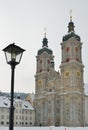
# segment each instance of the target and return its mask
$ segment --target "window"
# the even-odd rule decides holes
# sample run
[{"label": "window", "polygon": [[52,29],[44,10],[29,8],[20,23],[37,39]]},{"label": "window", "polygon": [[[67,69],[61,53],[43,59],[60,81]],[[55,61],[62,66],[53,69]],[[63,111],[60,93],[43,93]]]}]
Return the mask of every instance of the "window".
[{"label": "window", "polygon": [[1,124],[4,124],[4,122],[1,122]]},{"label": "window", "polygon": [[22,120],[24,120],[24,116],[22,116]]},{"label": "window", "polygon": [[40,72],[42,72],[42,69],[40,69]]},{"label": "window", "polygon": [[51,113],[51,109],[49,107],[48,112]]},{"label": "window", "polygon": [[27,109],[25,113],[28,114],[28,113]]},{"label": "window", "polygon": [[52,89],[48,90],[51,92],[52,92]]},{"label": "window", "polygon": [[57,103],[59,103],[59,100],[57,100]]},{"label": "window", "polygon": [[25,122],[26,125],[29,123]]},{"label": "window", "polygon": [[19,116],[20,121],[21,120],[21,116]]},{"label": "window", "polygon": [[29,117],[25,117],[25,120],[29,119],[27,118]]},{"label": "window", "polygon": [[30,125],[32,125],[32,122],[30,122]]},{"label": "window", "polygon": [[47,61],[48,65],[50,62],[49,58]]},{"label": "window", "polygon": [[76,52],[78,52],[78,48],[76,46],[75,48]]},{"label": "window", "polygon": [[66,49],[67,53],[69,51],[69,47],[67,47]]},{"label": "window", "polygon": [[31,114],[32,114],[31,110],[30,113]]},{"label": "window", "polygon": [[4,115],[1,115],[1,119],[4,119]]},{"label": "window", "polygon": [[32,117],[30,117],[30,120],[32,120]]},{"label": "window", "polygon": [[20,102],[19,106],[22,107],[22,104]]},{"label": "window", "polygon": [[66,62],[69,62],[70,58],[68,58],[67,57]]},{"label": "window", "polygon": [[6,123],[9,124],[9,122]]},{"label": "window", "polygon": [[16,119],[18,119],[18,116],[16,116]]},{"label": "window", "polygon": [[7,109],[7,113],[9,113],[9,109]]},{"label": "window", "polygon": [[16,108],[16,113],[18,113],[18,110]]},{"label": "window", "polygon": [[40,65],[42,62],[42,60],[40,60]]},{"label": "window", "polygon": [[21,113],[22,111],[23,110],[18,111]]},{"label": "window", "polygon": [[9,119],[9,115],[7,115],[7,119]]},{"label": "window", "polygon": [[49,105],[51,103],[50,99],[49,101]]},{"label": "window", "polygon": [[2,107],[1,112],[4,112],[4,109]]},{"label": "window", "polygon": [[22,110],[23,115],[24,114],[24,110]]},{"label": "window", "polygon": [[27,107],[29,106],[25,105],[24,104],[25,108],[29,108]]}]

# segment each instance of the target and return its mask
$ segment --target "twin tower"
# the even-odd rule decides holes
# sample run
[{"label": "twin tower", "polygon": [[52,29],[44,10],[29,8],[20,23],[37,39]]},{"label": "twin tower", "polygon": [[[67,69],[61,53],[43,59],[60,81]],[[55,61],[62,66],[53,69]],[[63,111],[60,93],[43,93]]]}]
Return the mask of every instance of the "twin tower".
[{"label": "twin tower", "polygon": [[38,50],[36,58],[36,65],[35,84],[35,101],[34,99],[35,107],[35,125],[38,126],[83,126],[84,124],[84,114],[85,110],[84,105],[85,107],[84,96],[84,88],[83,73],[83,69],[84,67],[82,61],[82,43],[80,37],[75,33],[74,28],[75,27],[73,22],[71,18],[68,24],[68,33],[64,36],[63,37],[61,45],[61,51],[62,55],[60,67],[60,72],[55,71],[54,64],[54,59],[53,52],[52,50],[48,48],[48,41],[46,37],[46,34],[45,36],[42,43],[42,48]]}]

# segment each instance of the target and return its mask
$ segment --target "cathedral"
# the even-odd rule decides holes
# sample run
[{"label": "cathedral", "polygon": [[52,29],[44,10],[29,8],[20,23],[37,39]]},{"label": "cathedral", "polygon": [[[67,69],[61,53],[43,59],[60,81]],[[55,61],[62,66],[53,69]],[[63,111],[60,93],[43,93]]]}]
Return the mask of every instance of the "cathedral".
[{"label": "cathedral", "polygon": [[46,33],[43,39],[42,45],[41,49],[38,50],[36,58],[36,65],[35,84],[35,97],[34,101],[35,107],[35,125],[38,126],[68,126],[72,127],[77,126],[84,126],[85,116],[84,118],[85,109],[85,105],[84,85],[83,74],[84,70],[84,66],[82,62],[82,44],[80,36],[77,35],[74,30],[75,26],[71,16],[70,17],[70,21],[68,24],[68,33],[64,36],[63,36],[61,44],[61,52],[62,58],[61,56],[60,72],[56,72],[54,65],[54,58],[53,51],[49,48],[48,47],[48,40],[46,37]]}]

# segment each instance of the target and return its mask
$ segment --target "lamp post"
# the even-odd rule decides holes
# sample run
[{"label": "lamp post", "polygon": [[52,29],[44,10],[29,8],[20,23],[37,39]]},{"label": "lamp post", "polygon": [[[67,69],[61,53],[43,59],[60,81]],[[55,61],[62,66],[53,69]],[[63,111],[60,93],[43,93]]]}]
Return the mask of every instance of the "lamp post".
[{"label": "lamp post", "polygon": [[21,48],[20,47],[15,45],[15,43],[8,45],[7,47],[3,49],[3,50],[5,54],[7,64],[11,65],[11,94],[10,109],[9,124],[9,130],[13,130],[14,116],[14,108],[13,104],[14,100],[14,72],[15,66],[19,64],[21,60],[22,56],[22,55],[25,50]]}]

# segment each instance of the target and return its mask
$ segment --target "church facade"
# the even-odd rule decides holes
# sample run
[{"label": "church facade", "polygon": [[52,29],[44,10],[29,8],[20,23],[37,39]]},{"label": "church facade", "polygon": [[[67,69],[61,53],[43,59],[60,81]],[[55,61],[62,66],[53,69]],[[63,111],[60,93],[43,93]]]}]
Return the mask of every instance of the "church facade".
[{"label": "church facade", "polygon": [[35,97],[34,101],[35,107],[35,125],[38,126],[84,126],[84,122],[85,118],[84,116],[85,110],[85,100],[84,89],[83,72],[84,66],[82,62],[82,43],[80,37],[75,33],[74,28],[74,24],[72,20],[71,18],[68,24],[68,32],[64,37],[63,35],[61,46],[61,51],[62,55],[60,67],[60,72],[55,71],[54,62],[54,57],[53,52],[52,50],[48,48],[48,40],[46,37],[46,33],[43,39],[42,46],[42,48],[38,50],[36,58],[36,65],[35,84]]}]

